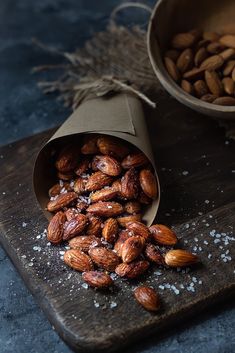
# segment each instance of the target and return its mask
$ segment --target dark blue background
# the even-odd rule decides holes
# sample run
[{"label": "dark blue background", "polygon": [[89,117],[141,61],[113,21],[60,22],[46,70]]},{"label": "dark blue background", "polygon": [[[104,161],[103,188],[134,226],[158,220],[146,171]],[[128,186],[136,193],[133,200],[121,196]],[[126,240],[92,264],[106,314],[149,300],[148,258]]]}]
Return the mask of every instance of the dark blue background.
[{"label": "dark blue background", "polygon": [[[43,95],[36,85],[36,76],[30,74],[31,68],[39,64],[54,62],[55,58],[35,47],[31,41],[31,37],[36,37],[45,43],[54,45],[59,49],[72,50],[77,46],[81,46],[94,32],[104,29],[107,24],[109,12],[121,1],[117,0],[29,0],[1,0],[0,5],[0,143],[5,144],[49,128],[58,125],[68,116],[69,112],[59,103],[51,97]],[[0,353],[67,353],[71,352],[55,333],[30,294],[2,249],[0,251]],[[179,329],[171,332],[160,340],[152,338],[134,347],[131,351],[145,353],[155,352],[164,353],[199,353],[231,353],[235,351],[233,335],[235,326],[235,309],[228,304],[214,309],[209,313],[200,314],[200,317],[185,324]],[[152,7],[154,1],[146,2]]]}]

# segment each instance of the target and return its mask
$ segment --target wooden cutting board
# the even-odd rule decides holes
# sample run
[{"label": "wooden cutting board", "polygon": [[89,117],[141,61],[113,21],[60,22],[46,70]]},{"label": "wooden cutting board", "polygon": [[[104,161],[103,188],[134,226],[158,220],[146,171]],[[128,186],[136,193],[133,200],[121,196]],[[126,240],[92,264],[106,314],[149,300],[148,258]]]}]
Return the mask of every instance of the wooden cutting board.
[{"label": "wooden cutting board", "polygon": [[[174,226],[183,247],[199,254],[202,264],[191,270],[178,271],[154,267],[140,282],[134,281],[116,280],[114,290],[101,293],[86,287],[81,280],[81,275],[67,268],[61,259],[65,247],[53,247],[48,244],[43,232],[48,224],[36,202],[32,188],[32,173],[35,157],[41,146],[51,135],[54,131],[47,131],[1,148],[0,157],[1,232],[0,237],[3,246],[46,315],[61,337],[75,350],[111,352],[153,333],[157,334],[161,331],[187,318],[191,315],[196,314],[218,300],[222,300],[235,292],[235,237],[233,233],[235,198],[235,143],[224,138],[224,131],[215,122],[188,110],[174,100],[164,97],[158,104],[158,108],[153,112],[146,112],[150,135],[157,163],[162,189],[162,197],[157,222]],[[145,283],[156,288],[162,298],[162,310],[156,314],[147,313],[133,299],[132,291],[138,283]]]}]

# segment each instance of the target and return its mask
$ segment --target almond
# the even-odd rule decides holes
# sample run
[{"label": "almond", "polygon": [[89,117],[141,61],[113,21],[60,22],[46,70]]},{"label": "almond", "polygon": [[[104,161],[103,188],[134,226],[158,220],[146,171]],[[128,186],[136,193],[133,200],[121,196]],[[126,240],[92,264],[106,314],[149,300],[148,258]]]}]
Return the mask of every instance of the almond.
[{"label": "almond", "polygon": [[112,184],[112,186],[111,186],[113,190],[119,192],[117,193],[121,192],[121,179],[117,179],[119,180],[115,180]]},{"label": "almond", "polygon": [[74,185],[74,191],[79,195],[83,194],[86,190],[87,178],[85,178],[79,177],[79,178],[75,180]]},{"label": "almond", "polygon": [[117,216],[123,212],[123,207],[120,203],[109,201],[111,202],[104,202],[100,201],[91,205],[87,208],[87,212],[89,212],[94,215],[102,217],[112,217]]},{"label": "almond", "polygon": [[105,240],[109,243],[113,243],[116,241],[118,234],[119,227],[118,224],[117,220],[113,218],[108,218],[105,222],[102,231],[102,235]]},{"label": "almond", "polygon": [[191,69],[193,65],[193,54],[192,49],[188,48],[182,52],[177,60],[177,61],[176,65],[180,72],[183,73]]},{"label": "almond", "polygon": [[113,180],[113,178],[112,177],[105,174],[100,171],[93,173],[88,179],[86,185],[86,190],[89,191],[95,191],[100,189],[111,184]]},{"label": "almond", "polygon": [[193,86],[190,82],[186,80],[182,80],[181,83],[181,88],[187,93],[191,95],[195,94],[194,93],[194,89]]},{"label": "almond", "polygon": [[74,218],[75,218],[75,217],[78,213],[78,211],[74,208],[69,208],[65,211],[65,215],[68,222],[69,221]]},{"label": "almond", "polygon": [[111,188],[105,188],[97,191],[91,194],[90,195],[90,199],[92,203],[102,201],[106,201],[111,200],[117,197],[118,193],[118,192],[113,190],[113,188],[109,187]]},{"label": "almond", "polygon": [[149,242],[146,246],[145,253],[146,258],[150,261],[155,263],[159,265],[163,265],[165,264],[164,259],[158,248],[154,245],[150,243]]},{"label": "almond", "polygon": [[231,75],[232,72],[235,66],[235,60],[231,60],[227,62],[223,70],[223,74],[224,76],[228,76]]},{"label": "almond", "polygon": [[146,241],[149,240],[150,236],[150,232],[147,226],[144,224],[138,221],[132,221],[134,222],[129,222],[126,224],[126,228],[130,231],[134,233],[136,235],[142,236]]},{"label": "almond", "polygon": [[152,236],[157,243],[164,245],[171,246],[176,244],[178,240],[176,235],[171,229],[164,225],[160,224],[154,224],[156,225],[152,225],[149,229],[150,231]]},{"label": "almond", "polygon": [[63,148],[58,157],[55,165],[57,170],[62,173],[68,173],[74,170],[78,162],[79,156],[78,147],[74,145],[69,145],[64,148]]},{"label": "almond", "polygon": [[149,266],[149,262],[144,260],[137,260],[130,263],[122,263],[117,266],[115,270],[116,274],[117,274],[121,277],[125,277],[131,279],[132,279],[136,278],[140,276],[145,272],[146,272]]},{"label": "almond", "polygon": [[235,48],[235,35],[227,34],[223,36],[219,39],[219,42],[227,47],[231,48]]},{"label": "almond", "polygon": [[71,181],[69,180],[73,179],[74,175],[73,172],[67,173],[57,172],[57,175],[58,179],[65,181]]},{"label": "almond", "polygon": [[118,159],[121,159],[125,157],[129,152],[129,150],[125,145],[123,141],[114,137],[107,136],[103,136],[98,139],[97,144],[100,152],[105,155],[109,155],[114,157]]},{"label": "almond", "polygon": [[68,193],[61,194],[55,199],[48,202],[47,209],[49,212],[55,212],[59,210],[72,204],[78,197],[78,195],[74,192],[66,192]]},{"label": "almond", "polygon": [[208,103],[212,103],[217,97],[216,95],[211,94],[207,94],[203,96],[202,95],[201,100],[202,100]]},{"label": "almond", "polygon": [[135,168],[143,166],[149,163],[149,161],[147,157],[141,152],[133,154],[130,154],[124,158],[121,164],[124,169],[129,169],[135,167]]},{"label": "almond", "polygon": [[235,67],[232,71],[232,78],[234,82],[235,80]]},{"label": "almond", "polygon": [[208,89],[206,84],[203,80],[199,80],[195,82],[193,86],[197,97],[199,97],[199,98],[208,93]]},{"label": "almond", "polygon": [[86,216],[82,214],[79,214],[69,221],[66,222],[64,228],[63,240],[67,240],[81,233],[85,228],[88,222],[88,220]]},{"label": "almond", "polygon": [[[222,52],[225,48],[221,43],[217,42],[211,42],[207,47],[207,51],[211,54],[218,54]],[[223,55],[219,54],[224,58],[225,59],[223,56]]]},{"label": "almond", "polygon": [[85,282],[92,287],[97,288],[106,288],[112,285],[113,283],[113,281],[109,275],[103,272],[97,271],[89,271],[82,274],[82,277]]},{"label": "almond", "polygon": [[195,55],[194,60],[195,66],[199,67],[204,60],[208,57],[208,53],[206,49],[203,47],[202,47],[198,49]]},{"label": "almond", "polygon": [[94,263],[99,267],[104,269],[105,270],[113,272],[115,269],[119,263],[119,258],[116,253],[115,253],[111,250],[107,249],[103,247],[94,247],[96,248],[92,248],[89,250],[89,254]]},{"label": "almond", "polygon": [[129,213],[130,214],[135,214],[140,212],[141,210],[141,206],[140,202],[136,201],[131,201],[127,202],[124,206],[125,212]]},{"label": "almond", "polygon": [[92,165],[93,170],[99,170],[105,174],[112,176],[117,176],[121,173],[121,169],[122,169],[120,164],[117,160],[112,157],[108,156],[100,156],[98,155],[93,158]]},{"label": "almond", "polygon": [[138,303],[143,306],[146,310],[155,312],[159,310],[160,306],[160,300],[157,294],[153,288],[145,286],[140,286],[142,287],[137,287],[134,291],[134,295]]},{"label": "almond", "polygon": [[85,252],[85,253],[89,251],[89,249],[97,246],[102,246],[102,242],[101,242],[100,238],[97,237],[93,235],[86,235],[84,236],[77,236],[69,240],[69,244],[70,248],[75,249],[81,250],[81,251]]},{"label": "almond", "polygon": [[75,174],[79,176],[80,176],[88,171],[88,170],[90,166],[90,160],[88,158],[84,158],[78,165],[76,169],[75,170]]},{"label": "almond", "polygon": [[64,261],[67,265],[76,270],[81,272],[94,270],[93,269],[93,264],[91,258],[86,254],[79,250],[75,249],[69,249],[71,250],[67,250],[64,255]]},{"label": "almond", "polygon": [[192,265],[198,262],[198,257],[195,255],[185,250],[178,249],[176,250],[171,250],[165,254],[165,262],[168,266],[173,267],[183,267]]},{"label": "almond", "polygon": [[145,244],[145,240],[143,237],[139,236],[132,236],[126,240],[122,247],[122,259],[124,263],[129,263],[136,259],[141,253]]},{"label": "almond", "polygon": [[135,215],[131,215],[119,217],[117,218],[118,222],[122,227],[126,227],[129,222],[141,221],[142,217],[142,215],[141,214],[137,214]]},{"label": "almond", "polygon": [[165,66],[168,73],[173,80],[177,82],[178,81],[179,81],[181,76],[179,71],[176,65],[173,60],[168,57],[165,57],[164,60]]},{"label": "almond", "polygon": [[140,185],[143,191],[149,198],[154,199],[156,198],[158,193],[157,182],[155,177],[153,173],[148,169],[144,169],[140,171],[139,179],[140,183]]},{"label": "almond", "polygon": [[173,48],[178,49],[184,49],[192,47],[195,42],[196,37],[195,36],[193,33],[188,32],[186,33],[179,33],[174,36],[171,43]]},{"label": "almond", "polygon": [[204,73],[205,69],[200,67],[201,68],[193,68],[192,70],[188,71],[183,74],[183,78],[189,80],[197,80],[202,78]]},{"label": "almond", "polygon": [[218,74],[214,71],[206,71],[205,74],[205,80],[209,89],[211,93],[217,96],[218,96],[222,95],[223,91],[223,86],[219,78]]},{"label": "almond", "polygon": [[175,63],[178,58],[180,54],[180,52],[174,49],[169,49],[171,50],[167,50],[165,54],[165,57],[167,57],[174,61]]},{"label": "almond", "polygon": [[218,41],[220,37],[218,33],[210,31],[204,31],[203,35],[203,39],[206,40],[214,42],[212,41]]},{"label": "almond", "polygon": [[98,136],[96,135],[92,135],[92,134],[90,135],[85,137],[85,141],[81,149],[82,154],[88,155],[91,154],[95,154],[99,152],[97,145]]},{"label": "almond", "polygon": [[152,200],[142,191],[141,190],[139,194],[138,201],[142,204],[147,205],[151,204]]},{"label": "almond", "polygon": [[229,60],[235,57],[235,49],[231,48],[227,49],[220,53],[220,55],[224,60],[225,61]]},{"label": "almond", "polygon": [[235,106],[235,98],[227,96],[222,97],[216,98],[213,102],[213,104],[224,106]]},{"label": "almond", "polygon": [[223,78],[222,82],[224,89],[225,92],[229,95],[234,95],[235,91],[235,84],[231,77],[226,77],[224,78]]},{"label": "almond", "polygon": [[88,226],[86,230],[86,234],[88,235],[92,235],[99,236],[101,235],[102,227],[102,222],[100,218],[92,215],[87,214],[88,219],[89,217],[89,222]]},{"label": "almond", "polygon": [[134,235],[130,232],[126,230],[122,230],[119,234],[117,241],[116,241],[114,246],[114,250],[119,257],[123,256],[122,255],[122,249],[123,245],[127,239],[131,236],[133,236]]},{"label": "almond", "polygon": [[72,189],[69,183],[62,183],[62,186],[60,183],[56,183],[56,184],[52,186],[49,190],[48,195],[49,193],[49,197],[54,197],[60,194],[61,191],[63,190],[67,191],[71,191]]},{"label": "almond", "polygon": [[133,199],[137,198],[139,190],[139,185],[138,174],[135,168],[131,168],[125,173],[121,180],[121,195],[126,199]]},{"label": "almond", "polygon": [[66,220],[66,218],[65,214],[61,211],[59,212],[57,212],[50,221],[48,226],[47,237],[48,241],[49,241],[54,244],[58,244],[62,241],[63,237],[64,228],[64,224]]},{"label": "almond", "polygon": [[219,55],[213,55],[206,59],[201,63],[200,68],[206,70],[216,70],[221,67],[224,63],[224,59]]}]

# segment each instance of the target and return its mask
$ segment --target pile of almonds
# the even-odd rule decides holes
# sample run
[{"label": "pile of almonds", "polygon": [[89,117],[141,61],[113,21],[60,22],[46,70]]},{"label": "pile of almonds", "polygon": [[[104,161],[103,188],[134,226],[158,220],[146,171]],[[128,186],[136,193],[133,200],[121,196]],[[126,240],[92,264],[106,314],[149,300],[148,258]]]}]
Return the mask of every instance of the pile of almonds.
[{"label": "pile of almonds", "polygon": [[[129,279],[137,278],[147,271],[151,264],[175,267],[188,266],[198,261],[197,256],[186,251],[172,248],[177,242],[177,236],[173,231],[164,225],[157,224],[147,227],[142,221],[142,209],[151,203],[158,195],[157,184],[153,169],[149,161],[144,154],[132,146],[126,145],[118,139],[104,135],[86,135],[82,145],[71,144],[62,149],[56,157],[55,164],[58,182],[50,188],[47,210],[54,214],[48,226],[47,239],[54,244],[68,242],[70,249],[64,253],[64,262],[73,269],[82,272],[82,279],[93,288],[106,288],[114,284],[110,274],[114,272],[119,276]],[[148,310],[155,311],[159,309],[159,298],[153,289],[148,287],[139,287],[134,291],[135,299]]]},{"label": "pile of almonds", "polygon": [[165,66],[172,79],[179,84],[184,91],[206,102],[226,106],[235,106],[235,35],[228,34],[222,35],[215,32],[203,32],[197,29],[188,32],[176,34],[171,41],[171,48],[165,52],[164,57]]}]

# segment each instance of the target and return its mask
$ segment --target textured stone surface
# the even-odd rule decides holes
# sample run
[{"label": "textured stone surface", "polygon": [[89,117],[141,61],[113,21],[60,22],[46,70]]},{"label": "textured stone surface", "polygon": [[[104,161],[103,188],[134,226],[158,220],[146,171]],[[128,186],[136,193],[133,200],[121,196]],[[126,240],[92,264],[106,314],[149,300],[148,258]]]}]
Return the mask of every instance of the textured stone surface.
[{"label": "textured stone surface", "polygon": [[[30,75],[30,68],[38,64],[52,62],[53,58],[32,45],[30,37],[36,37],[48,44],[52,44],[61,49],[69,50],[84,42],[93,32],[102,29],[107,22],[107,16],[113,7],[118,4],[118,0],[81,1],[83,0],[43,0],[39,2],[28,0],[3,0],[0,4],[0,26],[1,30],[0,43],[0,71],[1,75],[0,88],[0,143],[4,144],[43,130],[61,123],[68,114],[67,110],[50,97],[44,97],[35,84],[35,76]],[[1,353],[44,353],[45,349],[51,353],[66,353],[71,352],[52,329],[3,251],[0,249],[0,341]],[[180,328],[159,340],[153,338],[134,347],[129,352],[151,353],[149,352],[192,353],[197,352],[230,353],[235,351],[235,340],[233,335],[235,324],[235,309],[232,303],[227,304],[214,309]],[[149,1],[150,5],[155,1]]]}]

